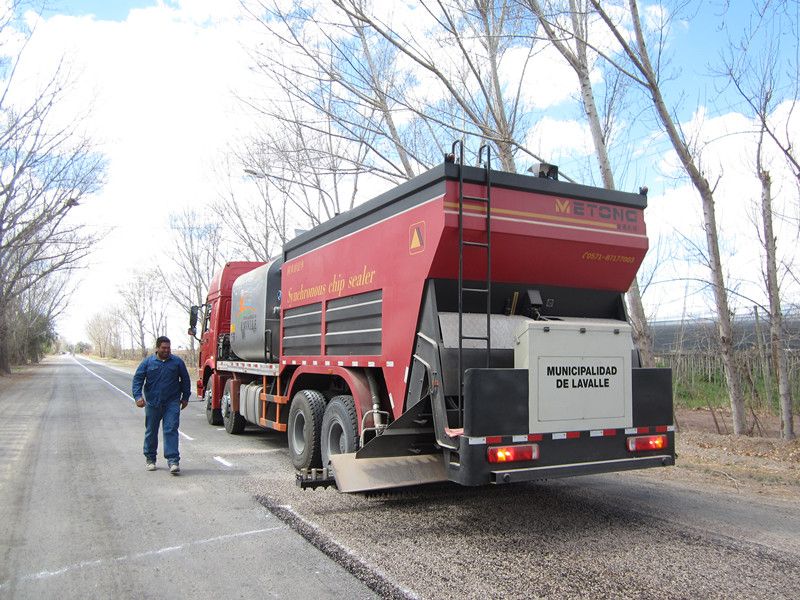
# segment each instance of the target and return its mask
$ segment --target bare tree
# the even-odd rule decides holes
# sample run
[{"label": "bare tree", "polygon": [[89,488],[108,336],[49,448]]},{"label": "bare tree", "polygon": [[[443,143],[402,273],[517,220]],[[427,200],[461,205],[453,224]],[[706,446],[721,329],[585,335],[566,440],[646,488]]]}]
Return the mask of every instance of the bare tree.
[{"label": "bare tree", "polygon": [[[212,279],[216,271],[225,263],[227,251],[224,244],[221,225],[211,217],[207,218],[191,209],[170,215],[170,227],[172,231],[174,244],[168,253],[169,265],[158,269],[159,280],[167,290],[172,300],[187,314],[191,306],[203,305]],[[160,296],[155,289],[151,289],[148,302],[151,308],[157,305]],[[194,338],[190,337],[189,341],[192,358],[195,351]],[[162,333],[166,328],[166,312],[162,309],[163,326]]]},{"label": "bare tree", "polygon": [[[276,2],[258,2],[259,11],[249,9],[252,15],[281,47],[282,52],[254,49],[253,56],[258,67],[281,93],[270,100],[249,100],[250,104],[278,123],[288,125],[294,139],[308,137],[308,141],[328,139],[314,145],[315,163],[323,153],[337,162],[339,172],[369,172],[393,182],[412,177],[433,162],[428,136],[418,136],[420,129],[412,113],[403,107],[401,99],[405,98],[410,82],[408,76],[397,65],[397,49],[379,35],[350,16],[324,5],[286,7]],[[434,161],[439,161],[443,153],[439,150]]]},{"label": "bare tree", "polygon": [[227,252],[222,238],[222,227],[211,218],[205,218],[199,213],[190,208],[170,216],[170,227],[173,233],[174,246],[170,253],[171,270],[159,269],[159,273],[173,300],[182,308],[188,310],[191,305],[202,304],[212,278],[218,268],[224,263]]},{"label": "bare tree", "polygon": [[326,131],[309,131],[307,125],[309,121],[293,99],[286,102],[282,131],[278,134],[269,133],[258,139],[252,140],[245,153],[239,154],[246,173],[258,179],[259,190],[267,209],[270,230],[277,234],[282,245],[291,236],[287,229],[292,221],[306,229],[317,225],[354,206],[362,170],[347,165],[363,163],[367,149],[363,140],[344,140],[338,137],[329,118],[324,116]]},{"label": "bare tree", "polygon": [[757,175],[761,183],[761,202],[763,237],[765,252],[766,280],[770,311],[770,338],[774,368],[777,376],[781,413],[781,434],[783,439],[790,440],[795,438],[793,425],[792,402],[792,393],[788,373],[788,366],[781,298],[778,282],[776,239],[773,228],[772,185],[770,172],[766,169],[763,158],[763,146],[765,131],[763,125],[760,132],[756,160]]},{"label": "bare tree", "polygon": [[278,120],[303,123],[303,129],[364,146],[364,154],[346,144],[316,144],[317,152],[335,151],[343,166],[357,172],[367,172],[397,183],[439,163],[453,138],[471,134],[494,143],[503,169],[516,171],[516,154],[520,151],[541,160],[524,146],[526,108],[523,83],[536,39],[527,32],[532,20],[525,18],[514,0],[424,1],[416,8],[413,24],[393,22],[381,16],[387,7],[362,0],[334,0],[333,6],[321,4],[312,9],[295,4],[288,8],[276,2],[258,2],[259,11],[250,11],[289,52],[255,54],[259,66],[308,114],[298,120],[296,111],[279,112],[273,99],[252,104]]},{"label": "bare tree", "polygon": [[[761,134],[767,138],[780,153],[800,186],[800,157],[790,129],[790,124],[800,96],[800,78],[797,73],[800,68],[800,50],[798,18],[800,14],[800,4],[792,0],[758,0],[754,5],[754,18],[737,40],[730,43],[727,51],[722,58],[723,69],[721,73],[734,87],[739,95],[745,102],[749,113],[758,121]],[[770,118],[780,102],[785,102],[789,105],[785,117],[777,121]],[[790,46],[786,52],[781,51],[786,45]]]},{"label": "bare tree", "polygon": [[[104,170],[104,162],[89,140],[79,134],[80,118],[69,124],[60,124],[54,117],[56,108],[68,92],[65,67],[61,65],[35,96],[22,103],[12,100],[11,91],[16,81],[16,71],[20,55],[0,64],[3,84],[0,93],[0,238],[0,373],[9,373],[9,327],[12,320],[11,308],[23,292],[57,272],[66,272],[78,268],[95,240],[71,215],[81,199],[100,188]],[[7,21],[0,24],[0,28],[7,30],[10,26]]]},{"label": "bare tree", "polygon": [[[783,302],[779,285],[779,265],[777,239],[774,230],[775,215],[771,173],[767,165],[767,146],[781,156],[800,185],[800,166],[796,159],[789,123],[800,96],[800,84],[797,77],[799,44],[797,34],[798,25],[790,8],[798,9],[797,3],[764,1],[756,4],[753,18],[736,42],[731,42],[723,56],[721,74],[744,101],[748,115],[757,123],[758,133],[755,161],[755,171],[761,185],[761,240],[764,250],[765,283],[769,306],[770,343],[780,402],[782,438],[794,439],[792,406],[793,402],[788,370],[786,332],[784,327]],[[779,104],[788,105],[782,127],[773,117]],[[782,52],[782,44],[791,46],[788,52]]]},{"label": "bare tree", "polygon": [[[720,349],[733,416],[734,434],[746,434],[747,428],[744,400],[737,374],[734,354],[731,316],[721,257],[714,200],[714,187],[706,178],[700,165],[700,157],[676,121],[664,97],[661,85],[664,76],[661,72],[665,36],[671,16],[662,10],[655,50],[655,62],[651,58],[651,51],[640,16],[638,1],[627,0],[627,11],[621,3],[601,2],[597,0],[588,0],[617,43],[617,51],[614,55],[600,52],[604,59],[613,64],[646,92],[652,104],[653,109],[682,166],[699,195],[703,212],[706,245],[717,318]],[[624,26],[620,17],[626,19]],[[630,26],[630,31],[626,30],[625,25]]]},{"label": "bare tree", "polygon": [[[442,101],[429,101],[430,89],[416,99],[408,95],[398,101],[426,122],[449,132],[474,133],[495,144],[502,168],[512,172],[516,170],[515,154],[521,149],[538,159],[536,155],[527,151],[520,134],[525,132],[524,121],[523,84],[528,64],[534,53],[534,36],[520,34],[527,31],[530,21],[521,16],[516,3],[511,0],[488,0],[420,1],[421,6],[430,18],[431,29],[418,22],[402,30],[383,19],[364,0],[332,0],[354,23],[361,23],[380,35],[442,89]],[[514,70],[515,80],[503,83],[503,68],[512,50],[522,50],[525,54],[520,67]]]},{"label": "bare tree", "polygon": [[118,311],[121,320],[125,323],[133,343],[138,345],[141,358],[145,358],[150,347],[146,339],[152,308],[149,302],[155,295],[153,287],[159,285],[160,281],[154,279],[144,271],[135,271],[132,276],[128,285],[118,290],[122,300],[122,304]]},{"label": "bare tree", "polygon": [[[247,259],[266,262],[287,240],[287,198],[277,193],[261,173],[250,165],[259,164],[258,156],[251,158],[249,145],[243,154],[232,156],[228,162],[228,169],[220,178],[224,186],[209,207],[212,217],[223,229],[209,227],[207,231],[198,230],[194,225],[192,230],[207,238],[202,244],[217,243],[222,230],[229,245],[231,255]],[[242,175],[234,175],[230,168],[231,161],[237,162],[240,169],[247,169],[246,175],[254,179],[257,198],[243,197],[239,187],[232,184]],[[183,235],[176,230],[176,235]],[[188,256],[191,252],[183,252]]]},{"label": "bare tree", "polygon": [[120,330],[123,324],[114,309],[108,309],[102,312],[94,314],[87,322],[86,327],[86,332],[95,350],[100,357],[116,357],[119,352],[121,344],[121,335]]},{"label": "bare tree", "polygon": [[[582,106],[588,123],[603,184],[608,189],[616,189],[613,170],[609,156],[609,130],[618,96],[610,95],[612,105],[607,107],[605,123],[601,120],[591,79],[591,71],[596,55],[590,58],[590,50],[588,45],[590,16],[587,0],[569,0],[566,14],[549,3],[546,5],[538,0],[527,0],[527,5],[538,20],[545,35],[564,58],[578,76]],[[652,347],[652,339],[642,301],[638,280],[634,279],[627,295],[634,336],[644,366],[652,367],[654,363]]]},{"label": "bare tree", "polygon": [[66,305],[71,291],[65,277],[59,273],[54,273],[19,294],[11,308],[14,318],[9,328],[11,337],[10,348],[11,352],[10,357],[13,363],[38,362],[44,354],[47,347],[56,340],[55,325],[56,318],[61,315]]}]

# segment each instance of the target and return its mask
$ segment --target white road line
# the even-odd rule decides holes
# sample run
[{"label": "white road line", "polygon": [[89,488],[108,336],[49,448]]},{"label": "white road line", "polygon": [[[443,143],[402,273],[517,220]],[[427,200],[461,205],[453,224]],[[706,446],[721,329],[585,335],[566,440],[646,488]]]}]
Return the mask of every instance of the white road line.
[{"label": "white road line", "polygon": [[183,431],[179,430],[178,433],[184,438],[191,441],[194,441],[194,438],[191,437],[184,433]]},{"label": "white road line", "polygon": [[214,460],[227,467],[233,467],[234,465],[226,460],[219,456],[213,456]]},{"label": "white road line", "polygon": [[96,365],[101,366],[129,375],[133,375],[136,371],[131,371],[105,363],[97,361],[87,357],[83,357],[83,359],[91,363]]},{"label": "white road line", "polygon": [[134,398],[124,391],[102,377],[95,373],[89,369],[79,361],[73,358],[76,363],[92,375],[118,391],[124,395],[130,400],[135,402]]},{"label": "white road line", "polygon": [[[106,559],[100,559],[71,564],[55,570],[50,571],[46,570],[22,576],[16,579],[17,582],[34,581],[46,579],[73,571],[115,562],[123,562],[136,559],[149,557],[176,551],[195,546],[236,538],[250,536],[286,528],[286,525],[236,533],[198,540],[175,546],[171,546],[149,551]],[[0,584],[0,589],[8,587],[12,580],[6,580]]]}]

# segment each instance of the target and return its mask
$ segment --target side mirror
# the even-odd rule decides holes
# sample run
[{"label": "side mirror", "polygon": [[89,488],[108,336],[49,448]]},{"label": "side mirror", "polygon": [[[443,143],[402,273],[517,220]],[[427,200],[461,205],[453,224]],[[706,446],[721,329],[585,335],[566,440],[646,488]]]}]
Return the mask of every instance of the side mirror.
[{"label": "side mirror", "polygon": [[190,321],[189,325],[190,335],[194,336],[196,334],[192,331],[195,331],[198,320],[198,316],[200,307],[198,306],[190,306]]},{"label": "side mirror", "polygon": [[190,321],[188,331],[187,330],[188,335],[192,337],[199,342],[201,341],[196,335],[197,331],[196,328],[198,320],[199,311],[201,307],[199,306],[190,306]]}]

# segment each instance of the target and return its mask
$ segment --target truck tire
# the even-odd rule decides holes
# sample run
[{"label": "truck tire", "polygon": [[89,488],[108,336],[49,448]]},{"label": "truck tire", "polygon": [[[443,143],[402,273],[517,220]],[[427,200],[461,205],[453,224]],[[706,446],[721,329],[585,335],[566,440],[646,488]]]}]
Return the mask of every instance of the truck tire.
[{"label": "truck tire", "polygon": [[325,398],[320,392],[313,390],[300,390],[293,396],[288,418],[288,445],[293,466],[297,469],[310,468],[317,468],[321,466],[321,432],[323,417],[325,410]]},{"label": "truck tire", "polygon": [[226,383],[221,401],[221,412],[225,430],[230,434],[237,435],[242,433],[245,428],[246,420],[237,412],[233,411],[231,403],[231,382],[229,379]]},{"label": "truck tire", "polygon": [[333,398],[328,405],[325,411],[322,424],[321,450],[322,466],[328,466],[331,455],[356,452],[359,442],[357,416],[353,397],[349,395],[341,395]]},{"label": "truck tire", "polygon": [[210,385],[207,385],[204,393],[204,399],[206,407],[206,414],[207,420],[210,425],[218,426],[223,424],[222,412],[220,408],[214,409],[212,406],[212,390]]}]

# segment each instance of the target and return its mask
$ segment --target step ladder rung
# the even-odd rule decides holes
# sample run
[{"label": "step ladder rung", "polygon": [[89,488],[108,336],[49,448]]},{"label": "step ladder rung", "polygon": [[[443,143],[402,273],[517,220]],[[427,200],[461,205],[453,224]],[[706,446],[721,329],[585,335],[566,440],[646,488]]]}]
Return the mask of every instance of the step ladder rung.
[{"label": "step ladder rung", "polygon": [[464,195],[462,199],[467,200],[481,202],[488,203],[490,198],[473,196]]},{"label": "step ladder rung", "polygon": [[462,291],[465,292],[484,293],[488,293],[489,291],[488,289],[484,288],[462,288]]},{"label": "step ladder rung", "polygon": [[463,336],[462,334],[461,339],[466,340],[477,340],[489,342],[489,337],[487,336]]},{"label": "step ladder rung", "polygon": [[478,247],[485,248],[489,249],[489,244],[484,242],[478,242],[464,241],[463,244],[465,246]]}]

